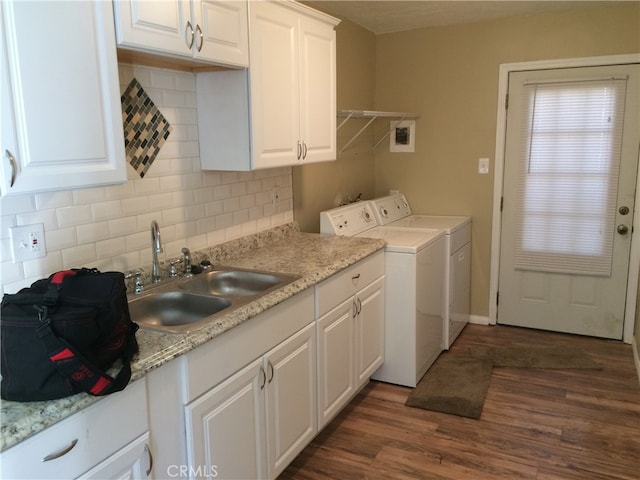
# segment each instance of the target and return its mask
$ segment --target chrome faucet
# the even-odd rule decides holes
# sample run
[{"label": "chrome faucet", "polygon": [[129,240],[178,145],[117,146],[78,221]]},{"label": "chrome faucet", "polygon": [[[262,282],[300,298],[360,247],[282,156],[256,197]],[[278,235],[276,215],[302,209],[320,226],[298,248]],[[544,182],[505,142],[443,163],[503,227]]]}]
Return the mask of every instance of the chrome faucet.
[{"label": "chrome faucet", "polygon": [[153,262],[152,265],[152,282],[157,284],[160,280],[160,269],[158,259],[158,254],[163,252],[162,244],[158,224],[154,219],[151,223],[151,245]]}]

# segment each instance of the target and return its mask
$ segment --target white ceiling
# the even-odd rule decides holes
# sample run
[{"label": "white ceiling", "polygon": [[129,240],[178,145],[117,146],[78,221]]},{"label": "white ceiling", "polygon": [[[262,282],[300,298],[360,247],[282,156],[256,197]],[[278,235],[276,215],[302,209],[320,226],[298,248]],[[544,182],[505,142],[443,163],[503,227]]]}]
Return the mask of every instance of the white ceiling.
[{"label": "white ceiling", "polygon": [[316,0],[305,2],[331,14],[348,19],[377,34],[396,32],[426,27],[469,23],[506,17],[547,12],[554,12],[633,2],[640,4],[639,0],[607,1],[589,0],[585,1],[575,0],[560,0],[530,1],[495,0],[491,1],[479,0],[472,1],[456,0]]}]

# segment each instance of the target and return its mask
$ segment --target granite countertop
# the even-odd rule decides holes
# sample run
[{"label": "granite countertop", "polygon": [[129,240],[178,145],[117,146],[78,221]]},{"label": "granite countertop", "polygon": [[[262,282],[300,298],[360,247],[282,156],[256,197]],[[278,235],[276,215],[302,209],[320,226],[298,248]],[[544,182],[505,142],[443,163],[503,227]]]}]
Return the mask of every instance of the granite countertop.
[{"label": "granite countertop", "polygon": [[[299,232],[295,224],[288,224],[273,229],[192,253],[193,264],[206,257],[215,265],[269,271],[300,276],[297,280],[256,300],[226,315],[197,331],[183,334],[167,333],[141,329],[136,334],[140,349],[132,364],[132,381],[142,378],[148,372],[208,341],[353,264],[373,253],[384,248],[385,241],[377,239],[332,236]],[[101,398],[83,393],[57,400],[25,403],[0,400],[0,452],[18,443],[97,401]],[[148,279],[144,285],[151,285]]]}]

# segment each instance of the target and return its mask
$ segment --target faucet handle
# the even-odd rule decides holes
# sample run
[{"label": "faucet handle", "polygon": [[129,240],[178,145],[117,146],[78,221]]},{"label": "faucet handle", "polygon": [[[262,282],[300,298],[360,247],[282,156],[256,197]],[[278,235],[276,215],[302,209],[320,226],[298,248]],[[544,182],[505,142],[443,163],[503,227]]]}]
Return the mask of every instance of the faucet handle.
[{"label": "faucet handle", "polygon": [[183,255],[184,269],[183,273],[185,277],[190,277],[192,276],[191,265],[191,260],[190,251],[187,247],[183,247],[181,251]]},{"label": "faucet handle", "polygon": [[142,273],[139,271],[132,271],[125,275],[125,279],[130,279],[135,277],[135,283],[134,290],[135,294],[139,294],[142,293],[144,287],[142,277]]},{"label": "faucet handle", "polygon": [[182,260],[178,258],[175,259],[171,260],[169,260],[170,267],[169,268],[169,276],[172,277],[177,277],[178,273],[176,265]]}]

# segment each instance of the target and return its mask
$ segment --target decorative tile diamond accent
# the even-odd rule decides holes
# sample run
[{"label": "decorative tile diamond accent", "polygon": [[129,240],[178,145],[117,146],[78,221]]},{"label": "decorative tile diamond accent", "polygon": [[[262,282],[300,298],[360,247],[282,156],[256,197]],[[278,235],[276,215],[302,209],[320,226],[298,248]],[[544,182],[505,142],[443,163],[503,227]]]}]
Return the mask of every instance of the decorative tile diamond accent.
[{"label": "decorative tile diamond accent", "polygon": [[127,158],[132,167],[139,173],[140,177],[144,177],[172,130],[172,127],[146,93],[138,81],[134,78],[128,86],[121,98],[125,141],[125,149]]}]

